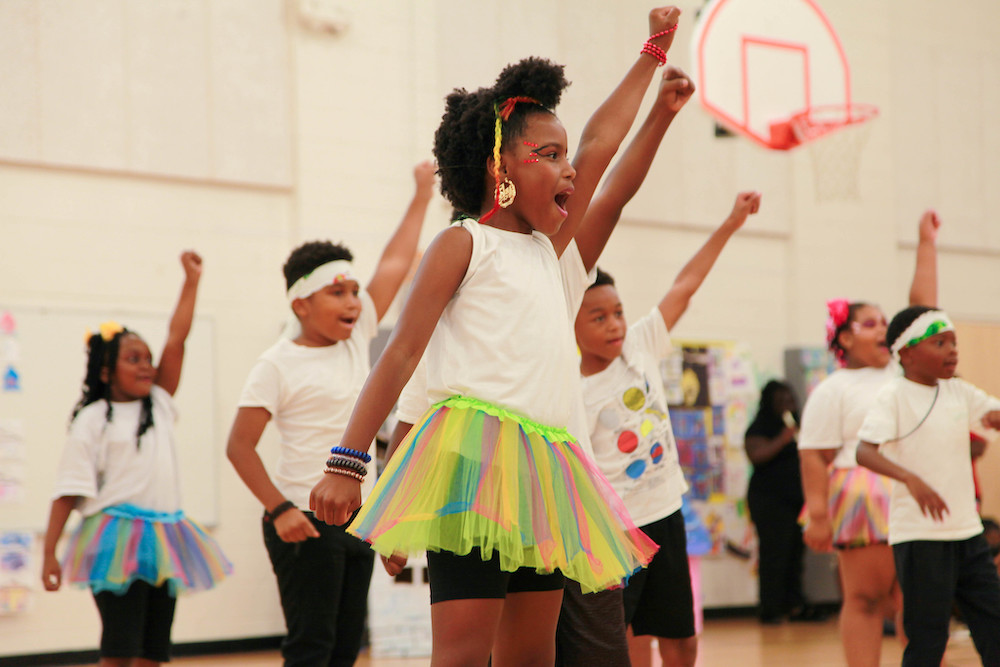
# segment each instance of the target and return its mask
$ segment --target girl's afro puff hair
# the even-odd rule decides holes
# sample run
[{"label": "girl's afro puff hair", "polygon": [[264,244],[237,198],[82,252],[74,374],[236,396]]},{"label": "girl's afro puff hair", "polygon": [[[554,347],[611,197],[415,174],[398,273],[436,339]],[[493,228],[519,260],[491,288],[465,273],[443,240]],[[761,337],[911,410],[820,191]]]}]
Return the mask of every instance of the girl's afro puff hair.
[{"label": "girl's afro puff hair", "polygon": [[446,98],[446,108],[434,140],[434,154],[439,166],[441,192],[458,211],[477,218],[486,197],[486,161],[492,154],[496,116],[495,106],[512,97],[530,97],[539,104],[519,103],[503,126],[504,143],[522,134],[528,116],[533,113],[543,112],[552,113],[569,83],[564,77],[564,68],[546,59],[531,57],[507,66],[500,74],[493,87],[469,92],[464,89],[455,89]]}]

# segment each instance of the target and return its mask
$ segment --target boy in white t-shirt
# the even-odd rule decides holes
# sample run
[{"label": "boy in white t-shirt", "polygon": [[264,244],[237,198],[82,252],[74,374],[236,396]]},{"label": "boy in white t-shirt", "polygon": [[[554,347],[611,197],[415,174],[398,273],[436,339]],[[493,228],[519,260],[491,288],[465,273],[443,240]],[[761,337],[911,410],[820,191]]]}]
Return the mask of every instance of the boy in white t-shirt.
[{"label": "boy in white t-shirt", "polygon": [[[338,444],[370,369],[369,344],[413,263],[421,229],[435,180],[433,163],[425,162],[415,167],[416,192],[400,224],[386,246],[368,286],[362,291],[352,269],[350,250],[326,241],[305,243],[291,253],[283,269],[294,319],[284,337],[261,355],[246,380],[228,442],[227,455],[243,481],[264,506],[263,537],[277,580],[288,633],[281,646],[285,666],[352,665],[358,655],[365,621],[367,596],[374,556],[368,545],[345,532],[343,526],[329,526],[299,508],[307,508],[310,491],[324,474],[322,465],[331,447]],[[256,448],[267,422],[273,419],[280,435],[280,450],[273,476],[269,476]],[[362,488],[369,491],[375,481],[366,477]]]},{"label": "boy in white t-shirt", "polygon": [[1000,665],[1000,581],[985,538],[975,499],[969,432],[1000,428],[1000,401],[954,375],[958,359],[955,329],[943,311],[915,305],[898,313],[889,325],[886,340],[904,370],[904,376],[891,381],[880,392],[859,433],[858,464],[896,480],[890,500],[889,535],[903,598],[903,625],[909,641],[903,655],[903,666],[940,666],[946,647],[953,604],[958,604],[984,665]]},{"label": "boy in white t-shirt", "polygon": [[[663,665],[693,666],[697,652],[693,600],[681,503],[686,488],[670,423],[659,363],[671,352],[669,330],[676,324],[732,234],[760,207],[760,193],[745,192],[738,194],[732,212],[680,272],[666,295],[651,312],[628,328],[613,279],[599,269],[597,279],[585,295],[574,326],[580,353],[585,406],[596,463],[624,502],[635,524],[661,547],[647,568],[634,574],[624,589],[625,621],[630,631],[629,648],[632,665],[648,665],[651,659],[648,634],[657,637]],[[602,596],[622,595],[614,590],[580,596],[567,586],[564,611],[569,599],[581,607],[600,606]]]}]

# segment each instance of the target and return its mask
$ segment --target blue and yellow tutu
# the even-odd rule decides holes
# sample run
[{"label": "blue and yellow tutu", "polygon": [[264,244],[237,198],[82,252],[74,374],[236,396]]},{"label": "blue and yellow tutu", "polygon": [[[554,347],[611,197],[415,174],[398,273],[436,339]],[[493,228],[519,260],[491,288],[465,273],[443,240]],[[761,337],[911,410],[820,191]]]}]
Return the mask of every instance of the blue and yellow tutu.
[{"label": "blue and yellow tutu", "polygon": [[168,585],[172,596],[182,592],[205,590],[212,588],[233,571],[232,565],[214,539],[198,524],[185,516],[183,512],[165,513],[152,511],[122,503],[85,518],[70,538],[63,565],[65,579],[72,584],[89,586],[96,592],[109,591],[123,595],[134,581],[141,580],[155,586]]},{"label": "blue and yellow tutu", "polygon": [[412,429],[390,461],[371,496],[347,530],[386,555],[446,550],[462,556],[479,547],[485,560],[498,551],[502,570],[510,571],[529,566],[540,572],[559,571],[580,583],[585,593],[617,586],[650,560],[658,548],[630,519],[626,509],[596,466],[586,457],[565,429],[549,427],[476,399],[456,395],[434,406]]}]

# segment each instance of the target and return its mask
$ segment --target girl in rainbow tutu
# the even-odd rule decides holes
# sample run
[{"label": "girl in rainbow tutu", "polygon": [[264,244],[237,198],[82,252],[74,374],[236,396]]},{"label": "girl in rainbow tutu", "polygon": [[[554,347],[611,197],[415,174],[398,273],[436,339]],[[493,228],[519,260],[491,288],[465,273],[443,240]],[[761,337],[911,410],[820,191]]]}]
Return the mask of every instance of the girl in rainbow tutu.
[{"label": "girl in rainbow tutu", "polygon": [[[170,660],[170,635],[178,592],[210,589],[233,570],[218,544],[180,510],[179,483],[173,428],[177,413],[172,397],[179,384],[186,339],[191,327],[202,268],[201,258],[194,251],[181,254],[185,279],[158,366],[154,366],[149,347],[137,334],[112,321],[102,324],[98,333],[87,335],[88,361],[82,396],[74,411],[58,474],[44,546],[43,583],[46,590],[58,591],[64,578],[71,583],[91,587],[102,622],[101,665],[154,665]],[[73,509],[83,514],[82,522],[69,539],[62,565],[56,557],[56,546]]]},{"label": "girl in rainbow tutu", "polygon": [[432,665],[554,664],[555,634],[565,576],[578,581],[585,592],[614,587],[649,561],[657,547],[632,523],[623,505],[576,438],[587,438],[586,429],[567,430],[575,416],[582,419],[582,395],[572,326],[592,269],[614,225],[580,225],[598,182],[630,128],[658,63],[664,63],[680,13],[675,7],[650,12],[650,38],[622,82],[589,120],[571,163],[566,131],[552,111],[567,84],[561,66],[532,57],[505,68],[492,88],[452,91],[434,141],[442,191],[459,214],[455,223],[440,234],[426,252],[396,328],[363,389],[342,441],[334,448],[323,480],[313,489],[310,504],[319,520],[342,525],[360,505],[359,480],[367,474],[363,453],[426,349],[427,395],[433,405],[396,450],[368,501],[348,528],[391,562],[427,550],[431,603]]}]

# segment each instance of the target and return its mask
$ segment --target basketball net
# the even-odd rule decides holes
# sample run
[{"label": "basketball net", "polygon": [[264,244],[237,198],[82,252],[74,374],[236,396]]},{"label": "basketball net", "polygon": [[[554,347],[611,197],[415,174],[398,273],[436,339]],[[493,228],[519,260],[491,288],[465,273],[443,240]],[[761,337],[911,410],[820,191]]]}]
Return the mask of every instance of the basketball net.
[{"label": "basketball net", "polygon": [[853,201],[860,197],[859,181],[861,156],[869,135],[869,120],[877,116],[878,110],[873,105],[860,105],[816,107],[791,117],[789,123],[798,143],[807,146],[813,168],[816,201]]}]

